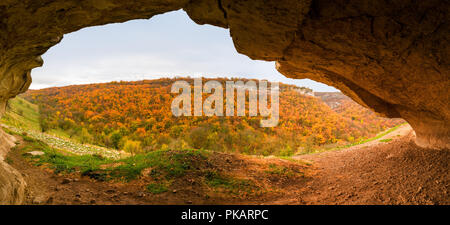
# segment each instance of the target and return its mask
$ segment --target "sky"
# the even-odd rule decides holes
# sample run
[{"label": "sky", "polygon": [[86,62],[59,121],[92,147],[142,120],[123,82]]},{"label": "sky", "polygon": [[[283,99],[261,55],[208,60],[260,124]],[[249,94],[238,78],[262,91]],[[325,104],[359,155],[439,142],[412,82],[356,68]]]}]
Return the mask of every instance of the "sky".
[{"label": "sky", "polygon": [[50,49],[42,56],[44,63],[42,67],[33,69],[31,89],[39,89],[48,87],[117,81],[129,81],[179,76],[204,77],[235,77],[264,79],[302,86],[311,88],[315,91],[338,91],[334,88],[308,79],[299,80],[289,79],[280,74],[275,68],[275,62],[252,60],[248,57],[237,52],[227,29],[206,25],[199,25],[192,21],[184,11],[180,10],[155,16],[148,20],[135,20],[126,22],[86,28],[66,35],[60,43]]}]

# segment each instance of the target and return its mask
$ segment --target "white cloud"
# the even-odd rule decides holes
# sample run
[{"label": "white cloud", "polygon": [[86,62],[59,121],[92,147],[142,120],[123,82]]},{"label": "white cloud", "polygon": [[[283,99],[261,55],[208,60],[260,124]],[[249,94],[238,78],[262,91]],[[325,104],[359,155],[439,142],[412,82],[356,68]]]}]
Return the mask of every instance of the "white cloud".
[{"label": "white cloud", "polygon": [[178,11],[158,16],[149,20],[141,20],[84,29],[80,31],[66,35],[60,44],[50,49],[43,57],[45,63],[42,68],[37,68],[32,71],[33,82],[31,88],[36,89],[54,86],[107,82],[121,80],[137,80],[179,76],[235,77],[258,78],[312,87],[316,90],[323,91],[332,91],[336,89],[308,80],[297,80],[287,79],[276,71],[273,62],[257,61],[252,60],[245,56],[237,53],[227,30],[210,26],[201,26],[193,23],[183,11]]}]

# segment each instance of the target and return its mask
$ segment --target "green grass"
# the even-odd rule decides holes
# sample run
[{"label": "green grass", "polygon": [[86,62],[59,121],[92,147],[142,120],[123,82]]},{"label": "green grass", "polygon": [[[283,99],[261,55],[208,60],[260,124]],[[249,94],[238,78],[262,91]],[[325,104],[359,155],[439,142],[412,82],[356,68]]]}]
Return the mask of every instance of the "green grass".
[{"label": "green grass", "polygon": [[[187,171],[196,170],[196,164],[206,160],[209,153],[204,151],[187,149],[185,150],[161,150],[133,156],[123,159],[116,160],[105,158],[99,155],[77,155],[60,151],[48,146],[46,143],[23,135],[23,138],[26,143],[21,150],[24,153],[32,151],[43,151],[45,154],[41,156],[29,156],[34,164],[38,166],[45,165],[54,170],[55,173],[70,173],[79,172],[83,175],[89,176],[96,179],[103,180],[112,179],[126,181],[130,181],[139,177],[144,169],[148,168],[152,168],[151,175],[154,179],[161,179],[170,180],[185,175]],[[106,167],[102,168],[102,165],[111,165],[112,163],[118,166]]]},{"label": "green grass", "polygon": [[15,98],[8,101],[9,106],[5,114],[0,121],[4,124],[29,130],[40,130],[39,117],[39,110],[37,105],[31,103],[20,97]]},{"label": "green grass", "polygon": [[297,164],[311,166],[312,164],[311,162],[303,161],[305,160],[295,159],[289,156],[280,156],[282,157],[278,157],[278,158],[286,160]]},{"label": "green grass", "polygon": [[258,191],[259,189],[251,180],[245,179],[241,179],[223,175],[223,174],[219,173],[215,171],[206,171],[205,178],[205,183],[209,186],[217,189],[221,189],[224,190],[230,194],[234,195],[238,195],[245,192],[249,193],[250,192]]},{"label": "green grass", "polygon": [[296,176],[298,175],[303,176],[304,174],[300,172],[297,172],[287,167],[279,165],[273,164],[269,164],[269,166],[267,170],[265,170],[266,173],[279,176],[292,177]]},{"label": "green grass", "polygon": [[[106,181],[110,180],[127,182],[140,177],[145,169],[149,168],[149,174],[146,174],[153,180],[146,187],[146,191],[153,194],[160,194],[168,191],[172,183],[178,179],[188,174],[196,176],[203,180],[204,178],[204,184],[216,190],[235,196],[239,196],[250,193],[254,193],[261,190],[251,180],[245,179],[241,179],[221,174],[210,169],[205,169],[203,165],[207,165],[208,156],[210,152],[189,149],[181,150],[161,150],[133,156],[127,158],[115,160],[102,157],[98,155],[77,155],[52,148],[42,141],[23,135],[24,145],[18,150],[33,164],[37,166],[43,166],[51,169],[56,173],[66,174],[77,173],[101,181]],[[41,156],[31,156],[24,154],[31,151],[43,151],[45,154]]]},{"label": "green grass", "polygon": [[22,149],[21,148],[22,153],[33,151],[41,151],[45,153],[44,155],[40,156],[26,156],[32,159],[33,164],[37,166],[46,165],[50,168],[54,170],[55,173],[70,173],[80,171],[78,172],[84,173],[88,171],[94,171],[99,169],[101,165],[106,164],[113,161],[102,157],[98,155],[76,155],[68,153],[63,153],[53,148],[52,148],[42,141],[36,140],[26,136],[23,136],[24,140],[26,143]]},{"label": "green grass", "polygon": [[380,140],[380,142],[389,142],[393,140],[391,139],[382,139],[384,140]]},{"label": "green grass", "polygon": [[186,149],[184,150],[160,150],[133,156],[123,159],[115,161],[121,163],[119,166],[112,168],[109,172],[112,177],[125,179],[127,181],[134,179],[140,176],[143,170],[147,168],[152,168],[150,175],[155,179],[163,177],[169,180],[175,178],[182,176],[188,171],[194,169],[196,164],[207,159],[207,152],[199,150]]},{"label": "green grass", "polygon": [[[342,146],[337,147],[330,149],[322,149],[318,151],[314,152],[314,153],[318,152],[331,151],[344,149],[358,145],[364,144],[371,141],[377,140],[396,130],[407,123],[403,123],[401,124],[396,126],[387,130],[387,131],[381,133],[374,137],[370,138],[357,142]],[[384,139],[387,140],[389,139]]]}]

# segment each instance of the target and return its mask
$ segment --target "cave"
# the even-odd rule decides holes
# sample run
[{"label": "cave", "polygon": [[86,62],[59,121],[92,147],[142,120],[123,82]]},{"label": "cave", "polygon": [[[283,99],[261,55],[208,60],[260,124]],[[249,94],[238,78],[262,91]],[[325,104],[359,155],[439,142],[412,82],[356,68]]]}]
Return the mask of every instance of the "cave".
[{"label": "cave", "polygon": [[[210,24],[228,29],[238,52],[256,60],[276,61],[276,69],[287,77],[297,79],[308,78],[337,88],[360,104],[386,117],[405,119],[413,128],[416,134],[416,143],[419,147],[434,149],[450,149],[450,106],[449,39],[450,35],[449,20],[450,2],[437,0],[423,1],[404,0],[398,1],[374,0],[370,1],[348,0],[280,0],[276,1],[228,0],[149,0],[131,1],[109,0],[53,0],[31,1],[6,0],[0,3],[0,115],[5,109],[7,100],[27,90],[31,83],[31,70],[44,64],[41,57],[47,50],[61,41],[64,35],[86,27],[129,21],[135,19],[147,19],[162,13],[183,9],[193,21],[199,24]],[[0,203],[19,203],[25,186],[20,177],[0,159]],[[0,154],[12,145],[6,134],[0,133]]]}]

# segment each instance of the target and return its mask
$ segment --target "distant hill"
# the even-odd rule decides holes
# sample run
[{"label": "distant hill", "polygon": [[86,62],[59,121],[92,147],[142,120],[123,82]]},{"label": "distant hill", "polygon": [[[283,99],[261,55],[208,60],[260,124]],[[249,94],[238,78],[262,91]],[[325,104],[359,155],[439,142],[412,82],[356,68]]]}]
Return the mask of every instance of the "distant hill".
[{"label": "distant hill", "polygon": [[[134,152],[146,152],[160,149],[189,147],[228,152],[238,152],[246,154],[254,154],[287,156],[297,153],[308,153],[327,146],[339,146],[375,136],[379,132],[399,124],[404,121],[382,118],[360,106],[341,94],[314,93],[309,89],[292,85],[280,84],[280,122],[276,128],[263,128],[259,126],[260,117],[173,117],[170,108],[172,100],[176,95],[170,93],[171,84],[178,79],[194,82],[189,78],[181,78],[173,79],[165,78],[161,79],[132,82],[117,82],[49,88],[40,90],[31,90],[21,96],[40,107],[40,126],[42,130],[58,130],[79,141]],[[224,83],[228,79],[213,79]]]}]

